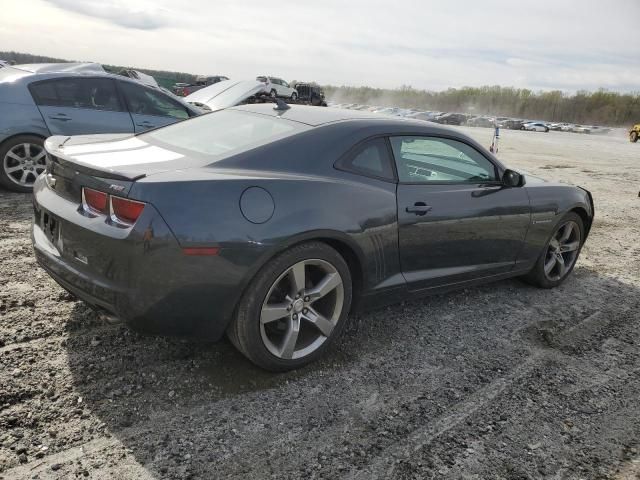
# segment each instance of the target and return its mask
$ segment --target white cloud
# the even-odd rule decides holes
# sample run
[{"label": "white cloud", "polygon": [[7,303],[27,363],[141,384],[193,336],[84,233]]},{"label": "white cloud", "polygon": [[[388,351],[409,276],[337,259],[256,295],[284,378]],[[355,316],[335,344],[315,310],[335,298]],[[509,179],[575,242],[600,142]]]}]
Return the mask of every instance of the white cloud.
[{"label": "white cloud", "polygon": [[169,24],[169,16],[167,11],[155,7],[154,5],[147,2],[127,2],[120,0],[105,1],[101,0],[47,0],[52,4],[62,9],[92,17],[105,20],[126,28],[131,28],[145,30],[152,30],[161,28]]},{"label": "white cloud", "polygon": [[209,74],[221,73],[236,78],[251,78],[264,73],[325,83],[392,87],[409,84],[417,88],[442,89],[452,86],[497,84],[538,89],[584,89],[639,90],[640,68],[637,51],[629,47],[640,44],[640,31],[635,23],[640,15],[640,1],[621,0],[614,6],[597,0],[539,1],[529,4],[491,0],[430,1],[330,0],[319,2],[244,0],[194,0],[181,4],[171,0],[22,0],[3,7],[3,20],[0,26],[0,48],[106,63]]}]

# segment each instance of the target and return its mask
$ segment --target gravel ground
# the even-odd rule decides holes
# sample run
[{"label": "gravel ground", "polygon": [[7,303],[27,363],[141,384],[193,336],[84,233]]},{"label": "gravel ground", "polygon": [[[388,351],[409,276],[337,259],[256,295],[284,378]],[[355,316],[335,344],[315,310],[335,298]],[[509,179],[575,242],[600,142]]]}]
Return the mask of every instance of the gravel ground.
[{"label": "gravel ground", "polygon": [[[38,478],[327,478],[585,479],[640,478],[640,313],[640,198],[640,146],[629,143],[621,132],[607,137],[505,131],[502,136],[500,158],[533,174],[583,185],[595,195],[597,220],[573,276],[560,288],[546,292],[512,280],[423,299],[352,317],[346,333],[324,360],[299,371],[275,376],[254,368],[225,341],[217,344],[141,336],[122,325],[105,323],[80,302],[74,300],[35,265],[29,238],[30,197],[0,190],[0,479]],[[468,132],[488,146],[492,131],[468,128]]]}]

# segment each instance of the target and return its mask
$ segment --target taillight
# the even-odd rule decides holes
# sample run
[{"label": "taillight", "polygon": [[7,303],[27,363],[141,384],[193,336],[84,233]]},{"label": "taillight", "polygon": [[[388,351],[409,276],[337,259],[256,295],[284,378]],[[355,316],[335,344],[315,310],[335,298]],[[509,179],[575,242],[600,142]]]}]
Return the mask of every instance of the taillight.
[{"label": "taillight", "polygon": [[116,223],[127,226],[132,226],[140,216],[144,208],[145,203],[116,196],[110,195],[106,193],[89,188],[83,186],[82,191],[82,207],[84,211],[91,215],[99,214],[108,215],[111,220]]},{"label": "taillight", "polygon": [[144,208],[145,204],[141,202],[115,196],[110,196],[111,204],[111,216],[112,220],[128,225],[133,225],[141,214]]},{"label": "taillight", "polygon": [[89,188],[83,187],[82,194],[83,208],[91,212],[106,214],[108,210],[108,195],[104,192],[97,191]]}]

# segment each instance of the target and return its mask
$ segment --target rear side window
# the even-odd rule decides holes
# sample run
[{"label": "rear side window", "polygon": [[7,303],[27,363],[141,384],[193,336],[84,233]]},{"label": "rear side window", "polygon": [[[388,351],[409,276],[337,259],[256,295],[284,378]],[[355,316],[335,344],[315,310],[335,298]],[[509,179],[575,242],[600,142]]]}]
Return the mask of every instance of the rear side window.
[{"label": "rear side window", "polygon": [[392,160],[390,157],[386,142],[383,138],[379,138],[364,143],[338,162],[337,166],[339,169],[362,175],[375,177],[387,180],[394,180],[394,175],[392,165]]},{"label": "rear side window", "polygon": [[104,78],[65,78],[32,83],[29,88],[36,103],[41,106],[51,106],[113,111],[124,111],[116,90],[113,80]]},{"label": "rear side window", "polygon": [[189,114],[186,108],[178,102],[158,91],[135,84],[131,82],[120,82],[121,87],[131,112],[135,114],[161,116],[183,119],[189,118]]}]

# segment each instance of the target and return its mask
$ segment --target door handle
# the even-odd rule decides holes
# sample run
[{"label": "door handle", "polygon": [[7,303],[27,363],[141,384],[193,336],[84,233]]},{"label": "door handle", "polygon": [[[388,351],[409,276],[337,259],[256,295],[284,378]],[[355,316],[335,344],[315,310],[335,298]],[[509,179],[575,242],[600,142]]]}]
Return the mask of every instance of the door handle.
[{"label": "door handle", "polygon": [[422,216],[432,210],[432,207],[427,205],[423,202],[417,202],[412,206],[407,206],[406,208],[406,212],[409,213],[413,213],[419,216]]},{"label": "door handle", "polygon": [[48,117],[53,120],[66,121],[70,121],[71,119],[71,118],[64,114],[63,114],[59,113],[61,114],[51,115]]},{"label": "door handle", "polygon": [[152,123],[148,121],[144,121],[140,123],[135,124],[138,126],[151,128],[156,126]]}]

